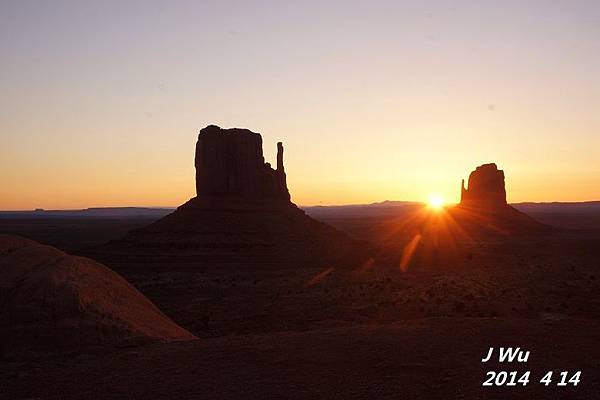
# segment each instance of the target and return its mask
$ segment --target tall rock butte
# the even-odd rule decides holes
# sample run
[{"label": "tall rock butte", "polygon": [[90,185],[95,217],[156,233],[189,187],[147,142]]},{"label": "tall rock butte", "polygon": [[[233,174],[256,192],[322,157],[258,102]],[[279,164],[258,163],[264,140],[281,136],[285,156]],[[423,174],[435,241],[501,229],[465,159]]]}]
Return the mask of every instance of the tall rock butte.
[{"label": "tall rock butte", "polygon": [[277,143],[277,166],[275,170],[264,160],[261,135],[246,129],[222,129],[214,125],[210,125],[199,132],[195,155],[196,181],[196,192],[198,196],[214,196],[247,200],[278,200],[286,202],[290,202],[290,195],[287,187],[286,178],[283,162],[283,146],[281,142]]},{"label": "tall rock butte", "polygon": [[491,163],[478,166],[475,170],[470,173],[468,181],[468,189],[465,188],[463,178],[461,186],[461,198],[460,205],[464,207],[485,210],[490,210],[501,209],[507,207],[504,171],[498,169],[495,163]]},{"label": "tall rock butte", "polygon": [[150,257],[153,265],[161,257],[170,264],[179,257],[200,265],[231,264],[270,264],[291,265],[299,264],[318,265],[337,263],[356,262],[362,257],[363,247],[343,233],[328,225],[313,219],[291,202],[286,179],[283,156],[283,146],[281,142],[277,144],[277,162],[275,170],[264,160],[261,135],[246,129],[224,129],[211,125],[200,131],[196,145],[195,158],[197,196],[180,206],[172,213],[146,227],[132,231],[124,239],[108,244],[105,249],[119,256],[135,253],[138,264],[142,263],[145,257]]}]

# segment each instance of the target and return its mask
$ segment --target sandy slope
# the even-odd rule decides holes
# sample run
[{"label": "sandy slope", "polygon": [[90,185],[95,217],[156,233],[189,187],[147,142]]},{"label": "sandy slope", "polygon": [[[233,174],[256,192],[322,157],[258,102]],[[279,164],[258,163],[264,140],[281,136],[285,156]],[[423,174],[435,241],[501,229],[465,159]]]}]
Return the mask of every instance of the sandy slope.
[{"label": "sandy slope", "polygon": [[113,344],[131,340],[156,341],[190,340],[195,336],[177,325],[167,317],[149,300],[118,274],[88,258],[71,256],[55,248],[14,236],[0,235],[0,320],[2,353],[12,353],[22,349],[71,349],[86,345]]}]

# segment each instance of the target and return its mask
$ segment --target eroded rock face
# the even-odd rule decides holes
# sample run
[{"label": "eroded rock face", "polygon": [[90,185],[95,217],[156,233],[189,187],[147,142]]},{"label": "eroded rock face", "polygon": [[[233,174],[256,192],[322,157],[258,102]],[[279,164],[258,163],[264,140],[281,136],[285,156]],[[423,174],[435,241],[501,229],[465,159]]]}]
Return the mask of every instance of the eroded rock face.
[{"label": "eroded rock face", "polygon": [[461,189],[461,200],[460,205],[467,208],[486,209],[492,210],[507,207],[504,172],[498,169],[495,163],[480,165],[469,175],[468,184],[468,189],[465,189],[463,179]]},{"label": "eroded rock face", "polygon": [[246,129],[224,129],[211,125],[200,131],[196,147],[195,159],[197,196],[177,208],[174,212],[147,226],[130,232],[124,239],[107,244],[99,255],[110,262],[117,260],[124,254],[136,254],[135,260],[141,260],[150,253],[154,262],[162,256],[172,264],[176,259],[182,262],[193,259],[196,266],[205,265],[213,267],[217,265],[271,265],[276,266],[353,264],[361,261],[366,247],[334,228],[311,218],[290,201],[290,195],[287,187],[283,156],[283,144],[277,143],[276,170],[264,161],[261,135]]},{"label": "eroded rock face", "polygon": [[210,125],[200,131],[196,147],[195,159],[196,177],[196,191],[198,196],[212,196],[248,200],[278,200],[290,202],[290,195],[287,187],[285,170],[283,164],[283,146],[280,141],[277,145],[277,168],[273,169],[269,163],[265,163],[262,146],[262,139],[261,135],[246,129],[223,129],[214,125]]},{"label": "eroded rock face", "polygon": [[193,335],[170,320],[149,300],[123,278],[103,265],[88,258],[71,256],[53,247],[40,244],[30,240],[10,235],[0,235],[0,353],[16,352],[29,349],[46,350],[73,350],[83,346],[96,345],[178,341],[196,339]]}]

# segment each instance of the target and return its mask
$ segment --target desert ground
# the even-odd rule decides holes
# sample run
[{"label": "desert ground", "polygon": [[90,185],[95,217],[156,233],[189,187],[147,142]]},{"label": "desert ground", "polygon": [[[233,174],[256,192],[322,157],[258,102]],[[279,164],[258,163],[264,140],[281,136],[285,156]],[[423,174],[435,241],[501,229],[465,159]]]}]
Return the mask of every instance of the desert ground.
[{"label": "desert ground", "polygon": [[[456,240],[450,257],[430,258],[417,257],[402,270],[392,256],[385,264],[376,257],[351,266],[311,265],[206,264],[189,257],[112,257],[96,252],[96,246],[150,222],[145,218],[99,219],[73,218],[45,220],[12,218],[0,220],[0,231],[23,235],[97,260],[122,275],[174,321],[201,339],[191,342],[117,348],[85,348],[76,352],[34,353],[3,357],[0,378],[3,398],[206,398],[223,399],[246,398],[433,398],[574,398],[591,399],[600,397],[598,338],[600,334],[600,230],[556,228],[538,235],[480,237],[476,240]],[[397,212],[392,215],[364,216],[332,215],[322,218],[328,223],[374,246],[384,236],[394,239],[389,227],[400,226],[409,214]],[[531,381],[526,387],[482,387],[487,371],[531,371]],[[529,349],[531,353],[528,363],[480,363],[490,346]],[[548,371],[582,371],[580,383],[575,387],[545,386],[538,381]],[[404,249],[409,238],[398,237],[397,249]]]}]

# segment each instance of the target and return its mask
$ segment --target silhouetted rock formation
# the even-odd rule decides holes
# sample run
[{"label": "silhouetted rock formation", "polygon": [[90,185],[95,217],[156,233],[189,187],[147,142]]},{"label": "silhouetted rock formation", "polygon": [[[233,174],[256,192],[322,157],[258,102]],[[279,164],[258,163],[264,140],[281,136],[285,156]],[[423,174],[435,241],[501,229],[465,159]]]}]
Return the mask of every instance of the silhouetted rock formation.
[{"label": "silhouetted rock formation", "polygon": [[464,186],[464,179],[462,180],[461,191],[461,199],[460,203],[463,207],[489,210],[507,207],[504,171],[498,170],[496,164],[490,163],[479,166],[469,175],[468,184],[468,190]]},{"label": "silhouetted rock formation", "polygon": [[542,234],[551,231],[551,227],[541,223],[507,204],[504,172],[498,169],[495,163],[480,165],[469,175],[469,188],[465,189],[463,180],[461,187],[461,203],[435,211],[425,205],[408,207],[396,213],[397,217],[383,222],[378,230],[381,236],[374,238],[380,246],[378,257],[407,270],[412,266],[427,269],[431,268],[445,270],[452,265],[459,265],[472,256],[473,249],[478,246],[481,240],[489,239],[496,240],[518,236]]},{"label": "silhouetted rock formation", "polygon": [[30,240],[10,235],[0,235],[0,352],[17,352],[21,350],[56,350],[61,349],[72,350],[78,347],[88,345],[178,341],[196,339],[193,335],[177,325],[158,310],[151,302],[120,276],[99,263],[87,258],[71,256],[53,247],[40,244]]},{"label": "silhouetted rock formation", "polygon": [[126,254],[137,253],[137,262],[142,263],[145,256],[155,258],[162,255],[169,260],[180,256],[189,260],[191,256],[197,264],[212,265],[224,263],[249,263],[289,265],[307,263],[320,265],[324,263],[340,263],[347,259],[357,263],[357,242],[338,230],[311,218],[290,201],[283,161],[283,144],[277,143],[277,167],[274,171],[263,157],[261,135],[245,129],[224,129],[211,125],[201,130],[198,139],[195,156],[197,196],[179,207],[176,211],[148,226],[131,232],[123,240],[111,243],[113,253]]},{"label": "silhouetted rock formation", "polygon": [[458,207],[448,210],[465,229],[480,233],[485,232],[500,234],[533,233],[549,229],[549,227],[508,205],[506,198],[505,179],[504,171],[498,169],[495,163],[490,163],[479,166],[469,175],[468,188],[464,188],[464,179],[461,186],[461,201]]},{"label": "silhouetted rock formation", "polygon": [[261,135],[246,129],[222,129],[214,124],[200,130],[196,147],[195,159],[196,175],[196,191],[198,196],[211,196],[230,197],[249,200],[273,199],[290,202],[283,162],[283,146],[280,141],[277,145],[277,169],[273,170],[270,164],[264,161]]}]

